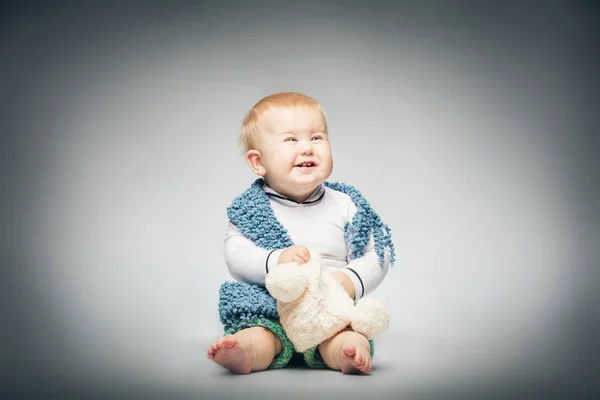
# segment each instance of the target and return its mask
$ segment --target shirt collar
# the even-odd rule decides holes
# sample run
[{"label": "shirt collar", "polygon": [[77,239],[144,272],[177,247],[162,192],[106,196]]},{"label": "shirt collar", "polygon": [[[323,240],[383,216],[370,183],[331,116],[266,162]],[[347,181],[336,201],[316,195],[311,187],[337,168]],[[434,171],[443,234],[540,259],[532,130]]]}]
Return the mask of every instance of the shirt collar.
[{"label": "shirt collar", "polygon": [[263,187],[265,192],[270,199],[278,203],[288,206],[292,206],[294,207],[310,205],[319,202],[323,197],[325,193],[325,188],[324,184],[320,184],[307,199],[303,203],[299,203],[295,200],[286,197],[277,192],[270,187],[265,183]]}]

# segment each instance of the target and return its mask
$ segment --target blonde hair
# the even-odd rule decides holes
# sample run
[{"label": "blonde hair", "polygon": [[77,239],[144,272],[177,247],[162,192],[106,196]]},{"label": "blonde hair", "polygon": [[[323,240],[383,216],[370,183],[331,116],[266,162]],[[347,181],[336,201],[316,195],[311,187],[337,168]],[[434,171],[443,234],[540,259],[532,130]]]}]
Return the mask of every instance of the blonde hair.
[{"label": "blonde hair", "polygon": [[255,148],[257,143],[257,138],[261,128],[260,124],[263,116],[267,111],[276,108],[312,107],[318,110],[323,116],[326,132],[327,130],[327,125],[325,113],[318,101],[311,97],[297,92],[280,92],[265,97],[260,100],[248,111],[243,120],[239,138],[239,142],[245,152]]}]

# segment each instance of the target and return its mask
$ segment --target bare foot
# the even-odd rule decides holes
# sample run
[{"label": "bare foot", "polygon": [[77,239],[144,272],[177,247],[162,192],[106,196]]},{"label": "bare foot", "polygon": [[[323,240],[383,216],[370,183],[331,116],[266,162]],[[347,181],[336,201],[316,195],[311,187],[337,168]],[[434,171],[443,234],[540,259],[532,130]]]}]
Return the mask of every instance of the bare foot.
[{"label": "bare foot", "polygon": [[243,338],[237,337],[237,333],[233,335],[229,335],[219,339],[211,345],[208,351],[208,358],[223,366],[232,372],[238,374],[246,374],[250,373],[252,369],[254,356],[251,344],[251,341],[239,340]]},{"label": "bare foot", "polygon": [[369,350],[365,349],[364,346],[357,346],[354,344],[343,344],[340,356],[340,367],[342,372],[346,374],[355,374],[360,373],[367,374],[371,371],[372,365],[372,359]]},{"label": "bare foot", "polygon": [[370,353],[370,344],[366,337],[349,329],[346,329],[320,344],[319,349],[321,356],[329,368],[348,374],[355,374],[359,373],[366,374],[370,373],[372,366],[372,359]]}]

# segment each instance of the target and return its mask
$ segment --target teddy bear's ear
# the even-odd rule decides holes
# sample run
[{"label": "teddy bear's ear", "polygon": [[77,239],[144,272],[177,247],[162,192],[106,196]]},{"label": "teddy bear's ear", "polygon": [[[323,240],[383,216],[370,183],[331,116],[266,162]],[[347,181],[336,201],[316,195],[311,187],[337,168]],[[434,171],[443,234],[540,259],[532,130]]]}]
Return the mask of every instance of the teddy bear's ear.
[{"label": "teddy bear's ear", "polygon": [[274,298],[282,302],[290,302],[297,299],[303,294],[308,282],[308,277],[304,272],[302,266],[294,262],[290,263],[282,264],[273,267],[265,279],[265,287]]}]

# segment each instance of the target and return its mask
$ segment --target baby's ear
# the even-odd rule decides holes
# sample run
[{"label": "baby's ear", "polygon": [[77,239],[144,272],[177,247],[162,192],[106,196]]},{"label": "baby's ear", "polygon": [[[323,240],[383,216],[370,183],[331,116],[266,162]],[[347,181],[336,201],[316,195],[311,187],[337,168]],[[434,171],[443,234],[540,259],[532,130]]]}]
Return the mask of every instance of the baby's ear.
[{"label": "baby's ear", "polygon": [[261,153],[257,150],[251,149],[246,154],[246,161],[250,167],[253,172],[257,175],[265,177],[266,173],[266,170],[263,163]]}]

